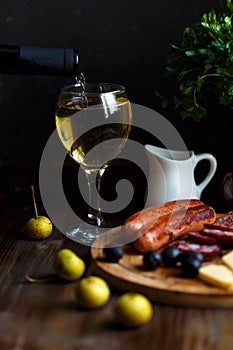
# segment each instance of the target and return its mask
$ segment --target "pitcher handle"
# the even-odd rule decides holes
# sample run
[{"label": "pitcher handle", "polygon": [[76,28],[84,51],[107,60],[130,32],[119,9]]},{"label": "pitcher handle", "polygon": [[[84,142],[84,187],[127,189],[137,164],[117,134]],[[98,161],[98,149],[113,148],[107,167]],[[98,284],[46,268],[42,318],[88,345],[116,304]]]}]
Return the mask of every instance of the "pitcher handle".
[{"label": "pitcher handle", "polygon": [[217,161],[215,157],[212,154],[208,153],[202,153],[200,154],[195,156],[195,158],[194,169],[201,160],[208,160],[209,162],[210,168],[209,166],[209,171],[204,180],[198,185],[197,184],[197,188],[199,192],[200,195],[201,193],[211,180],[213,177],[216,171],[217,167]]}]

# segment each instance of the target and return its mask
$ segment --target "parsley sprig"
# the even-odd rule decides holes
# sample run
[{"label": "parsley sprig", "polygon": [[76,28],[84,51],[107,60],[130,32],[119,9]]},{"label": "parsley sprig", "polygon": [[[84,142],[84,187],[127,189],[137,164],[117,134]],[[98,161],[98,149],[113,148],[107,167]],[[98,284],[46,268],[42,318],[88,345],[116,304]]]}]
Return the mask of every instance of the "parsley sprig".
[{"label": "parsley sprig", "polygon": [[[195,121],[200,121],[207,113],[208,105],[214,101],[221,105],[226,106],[233,109],[233,5],[231,0],[220,0],[221,9],[221,13],[217,13],[213,8],[209,13],[204,13],[199,22],[193,24],[185,29],[183,33],[180,47],[170,43],[170,52],[167,58],[166,77],[174,77],[178,86],[178,95],[173,96],[174,107],[179,110],[182,118],[191,118]],[[155,93],[163,100],[163,107],[167,107],[169,103],[168,99],[157,92]]]}]

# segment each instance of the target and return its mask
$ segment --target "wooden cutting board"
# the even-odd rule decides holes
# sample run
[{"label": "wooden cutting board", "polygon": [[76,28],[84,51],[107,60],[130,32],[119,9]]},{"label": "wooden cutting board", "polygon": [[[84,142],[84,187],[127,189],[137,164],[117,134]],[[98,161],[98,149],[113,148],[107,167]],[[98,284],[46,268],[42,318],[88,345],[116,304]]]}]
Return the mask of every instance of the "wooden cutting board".
[{"label": "wooden cutting board", "polygon": [[[168,305],[190,307],[233,308],[233,288],[228,289],[224,289],[212,286],[197,279],[191,279],[182,277],[179,269],[160,267],[152,271],[148,271],[144,268],[143,261],[143,256],[130,244],[123,245],[124,254],[118,263],[110,263],[105,261],[102,246],[103,248],[106,235],[108,242],[111,235],[114,240],[119,232],[120,228],[114,228],[107,232],[95,241],[91,249],[92,268],[95,273],[105,279],[113,287],[122,292],[133,291],[142,293],[155,302]],[[220,258],[215,260],[216,263],[221,263]]]}]

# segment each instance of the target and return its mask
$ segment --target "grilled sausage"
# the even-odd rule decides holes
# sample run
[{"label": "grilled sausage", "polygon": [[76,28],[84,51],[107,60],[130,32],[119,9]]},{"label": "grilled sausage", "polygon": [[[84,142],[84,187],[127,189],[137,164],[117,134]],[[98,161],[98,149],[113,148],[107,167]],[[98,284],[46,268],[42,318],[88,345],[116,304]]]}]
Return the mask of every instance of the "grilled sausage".
[{"label": "grilled sausage", "polygon": [[138,251],[144,252],[150,250],[156,250],[168,243],[176,239],[189,231],[201,231],[206,223],[213,223],[216,218],[216,214],[215,210],[211,207],[203,204],[195,206],[189,207],[186,209],[182,209],[174,211],[172,213],[161,216],[155,221],[146,227],[144,226],[139,230],[138,235],[139,238],[134,241],[133,244]]},{"label": "grilled sausage", "polygon": [[125,228],[126,232],[130,233],[135,232],[141,229],[144,225],[148,225],[149,222],[155,221],[161,216],[165,215],[170,214],[174,211],[184,209],[195,206],[201,205],[205,204],[203,202],[197,199],[185,199],[183,200],[176,200],[153,206],[139,211],[128,218],[125,222]]}]

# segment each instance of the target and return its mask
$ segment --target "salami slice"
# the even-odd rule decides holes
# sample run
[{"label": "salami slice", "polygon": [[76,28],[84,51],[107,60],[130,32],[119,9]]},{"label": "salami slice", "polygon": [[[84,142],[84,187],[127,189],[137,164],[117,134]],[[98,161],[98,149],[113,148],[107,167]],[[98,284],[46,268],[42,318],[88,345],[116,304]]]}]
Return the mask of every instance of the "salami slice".
[{"label": "salami slice", "polygon": [[228,226],[225,224],[214,223],[212,224],[206,224],[204,225],[206,229],[207,228],[214,229],[218,230],[225,231],[233,232],[233,226],[231,227],[232,226]]},{"label": "salami slice", "polygon": [[217,242],[216,238],[210,236],[204,235],[202,231],[191,231],[187,232],[184,238],[192,242],[202,243],[209,244],[216,244]]},{"label": "salami slice", "polygon": [[231,227],[233,228],[233,211],[231,211],[227,213],[220,217],[216,218],[215,222],[213,223],[216,224],[224,226]]},{"label": "salami slice", "polygon": [[221,229],[222,230],[218,229],[208,228],[204,228],[202,232],[206,235],[216,239],[218,242],[219,243],[232,243],[233,241],[233,232],[229,231],[225,231]]},{"label": "salami slice", "polygon": [[233,211],[230,211],[222,216],[217,218],[214,223],[208,223],[204,225],[204,229],[202,231],[203,234],[212,238],[216,239],[216,240],[219,244],[224,245],[232,246],[233,244]]},{"label": "salami slice", "polygon": [[198,252],[202,254],[205,260],[209,260],[215,257],[220,251],[220,245],[216,244],[206,245],[208,244],[193,243],[186,240],[179,240],[178,242],[177,240],[176,246],[181,252],[192,251]]}]

